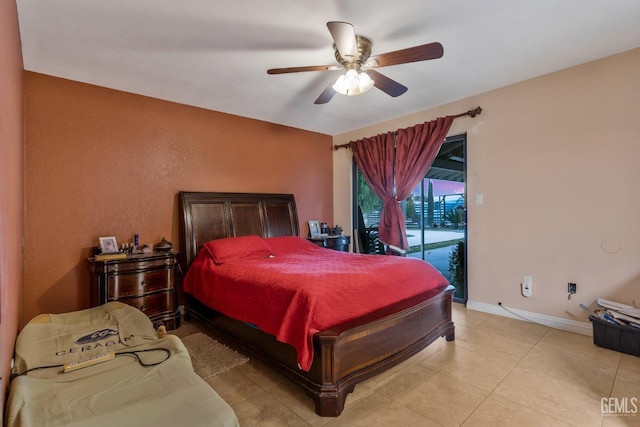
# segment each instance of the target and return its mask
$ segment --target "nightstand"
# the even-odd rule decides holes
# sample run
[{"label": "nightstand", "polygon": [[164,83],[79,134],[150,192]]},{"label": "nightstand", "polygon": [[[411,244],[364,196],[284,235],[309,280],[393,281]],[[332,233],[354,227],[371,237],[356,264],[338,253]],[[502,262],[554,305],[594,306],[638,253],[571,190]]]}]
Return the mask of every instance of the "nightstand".
[{"label": "nightstand", "polygon": [[319,246],[330,249],[347,252],[349,251],[350,236],[342,235],[337,236],[328,236],[312,237],[307,239]]},{"label": "nightstand", "polygon": [[124,259],[97,261],[93,257],[87,258],[89,269],[91,273],[91,305],[96,306],[111,301],[119,301],[137,308],[145,313],[155,325],[164,324],[167,329],[176,329],[180,324],[180,315],[177,305],[176,295],[177,253],[173,252],[155,252],[150,254],[141,254],[129,255]]}]

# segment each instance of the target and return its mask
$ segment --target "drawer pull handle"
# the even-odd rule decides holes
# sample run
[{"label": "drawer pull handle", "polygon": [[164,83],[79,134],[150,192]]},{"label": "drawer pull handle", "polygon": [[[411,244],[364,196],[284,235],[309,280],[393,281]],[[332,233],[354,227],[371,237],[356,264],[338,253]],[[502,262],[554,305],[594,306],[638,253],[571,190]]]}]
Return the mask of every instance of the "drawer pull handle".
[{"label": "drawer pull handle", "polygon": [[144,312],[145,310],[146,312],[146,306],[142,305],[140,308],[140,310]]},{"label": "drawer pull handle", "polygon": [[143,287],[147,285],[149,283],[145,280],[144,279],[141,283],[141,284]]}]

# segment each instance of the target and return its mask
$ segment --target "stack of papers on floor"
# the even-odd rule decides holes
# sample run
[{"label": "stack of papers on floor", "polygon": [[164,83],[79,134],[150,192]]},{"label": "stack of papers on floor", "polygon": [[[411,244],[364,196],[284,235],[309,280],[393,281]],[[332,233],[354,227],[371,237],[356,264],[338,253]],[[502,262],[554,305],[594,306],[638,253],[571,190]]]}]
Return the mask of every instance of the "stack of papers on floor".
[{"label": "stack of papers on floor", "polygon": [[625,325],[640,328],[640,308],[608,300],[599,297],[596,304],[604,309],[600,312],[600,317],[608,321],[621,325]]}]

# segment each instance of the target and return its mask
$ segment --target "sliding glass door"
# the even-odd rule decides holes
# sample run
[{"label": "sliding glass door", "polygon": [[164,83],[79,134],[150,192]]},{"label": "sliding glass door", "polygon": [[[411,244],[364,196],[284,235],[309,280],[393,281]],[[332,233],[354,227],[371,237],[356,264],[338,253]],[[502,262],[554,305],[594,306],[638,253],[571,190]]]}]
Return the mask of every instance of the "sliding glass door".
[{"label": "sliding glass door", "polygon": [[[414,190],[409,198],[401,203],[405,217],[409,247],[406,256],[423,259],[429,262],[436,268],[456,287],[455,300],[464,303],[467,299],[466,266],[466,223],[465,161],[466,135],[459,135],[445,140],[433,164],[423,179]],[[358,230],[357,241],[359,252],[384,254],[384,247],[377,239],[377,230],[382,203],[369,187],[355,166],[354,187],[356,217],[353,222]]]}]

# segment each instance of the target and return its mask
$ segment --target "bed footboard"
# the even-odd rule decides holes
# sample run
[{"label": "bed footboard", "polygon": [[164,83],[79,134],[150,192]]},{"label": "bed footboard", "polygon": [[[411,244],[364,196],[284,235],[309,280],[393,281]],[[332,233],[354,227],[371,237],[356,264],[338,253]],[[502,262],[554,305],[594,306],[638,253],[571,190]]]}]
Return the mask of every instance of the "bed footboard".
[{"label": "bed footboard", "polygon": [[272,336],[207,308],[190,297],[185,307],[187,315],[203,320],[213,327],[235,346],[264,362],[303,388],[314,401],[316,413],[321,416],[338,416],[342,412],[347,395],[354,390],[356,384],[395,366],[422,350],[439,337],[444,336],[449,342],[455,338],[454,327],[451,317],[451,307],[454,289],[450,287],[438,289],[330,329],[317,333],[314,337],[314,360],[310,370],[306,373],[297,367],[295,350],[290,345],[279,342]]}]

